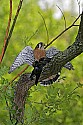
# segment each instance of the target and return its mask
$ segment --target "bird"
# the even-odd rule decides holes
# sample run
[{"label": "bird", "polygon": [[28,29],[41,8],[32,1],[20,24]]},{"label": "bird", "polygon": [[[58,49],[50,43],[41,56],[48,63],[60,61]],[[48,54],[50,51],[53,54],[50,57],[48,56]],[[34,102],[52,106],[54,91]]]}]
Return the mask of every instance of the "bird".
[{"label": "bird", "polygon": [[34,50],[29,46],[27,46],[18,54],[13,63],[11,67],[10,68],[9,73],[8,71],[9,74],[15,70],[17,68],[26,63],[31,66],[33,66],[33,65],[35,61],[39,61],[39,59],[45,57],[46,56],[45,51],[43,46],[45,45],[41,42],[37,44]]},{"label": "bird", "polygon": [[[50,62],[50,61],[53,57],[55,55],[61,51],[59,50],[58,49],[54,47],[50,47],[49,49],[45,50],[44,48],[45,44],[43,42],[39,42],[36,46],[34,50],[29,46],[27,46],[18,54],[10,68],[8,73],[10,74],[12,72],[17,68],[26,63],[29,65],[34,67],[33,71],[32,72],[30,77],[32,81],[34,74],[36,77],[35,84],[37,85],[40,75],[42,71],[42,69],[46,64]],[[60,76],[60,72],[56,74],[47,79],[44,80],[39,83],[42,85],[47,85],[51,84],[56,81],[59,77]],[[73,66],[70,62],[68,62],[63,66],[69,70],[73,70],[74,69]]]}]

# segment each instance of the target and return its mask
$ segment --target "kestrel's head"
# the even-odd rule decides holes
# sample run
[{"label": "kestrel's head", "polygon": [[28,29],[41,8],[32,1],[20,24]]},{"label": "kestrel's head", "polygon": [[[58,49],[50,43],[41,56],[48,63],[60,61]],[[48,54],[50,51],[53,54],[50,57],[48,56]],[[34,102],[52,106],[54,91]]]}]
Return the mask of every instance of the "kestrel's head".
[{"label": "kestrel's head", "polygon": [[36,50],[36,48],[43,49],[44,49],[45,44],[42,42],[41,42],[37,44],[35,48]]}]

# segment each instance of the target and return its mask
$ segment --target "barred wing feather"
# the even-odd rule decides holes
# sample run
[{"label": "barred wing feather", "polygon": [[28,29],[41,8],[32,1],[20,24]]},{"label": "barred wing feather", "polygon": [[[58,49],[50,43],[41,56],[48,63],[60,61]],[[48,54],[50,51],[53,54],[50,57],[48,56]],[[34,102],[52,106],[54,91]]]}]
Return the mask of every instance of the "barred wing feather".
[{"label": "barred wing feather", "polygon": [[47,50],[46,51],[46,56],[49,58],[51,58],[59,52],[59,50],[53,47],[52,47]]},{"label": "barred wing feather", "polygon": [[[46,56],[49,58],[51,58],[59,52],[61,52],[59,50],[54,47],[49,48],[46,52]],[[70,70],[74,70],[73,65],[69,62],[68,62],[63,66],[66,68]]]},{"label": "barred wing feather", "polygon": [[10,68],[9,72],[7,73],[10,73],[14,71],[15,69],[24,64],[27,63],[30,65],[32,65],[34,61],[34,57],[33,50],[30,46],[26,46],[19,54],[16,58],[14,62]]}]

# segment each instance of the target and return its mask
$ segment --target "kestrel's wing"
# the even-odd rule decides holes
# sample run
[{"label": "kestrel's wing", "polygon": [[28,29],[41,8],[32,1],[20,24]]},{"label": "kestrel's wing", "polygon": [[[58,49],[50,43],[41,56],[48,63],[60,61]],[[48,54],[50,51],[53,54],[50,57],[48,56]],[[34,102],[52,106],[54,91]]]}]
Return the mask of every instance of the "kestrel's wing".
[{"label": "kestrel's wing", "polygon": [[[59,52],[61,52],[59,50],[54,47],[49,48],[46,52],[46,56],[49,58],[51,58]],[[69,62],[68,62],[63,66],[66,68],[70,70],[74,70],[73,65]]]},{"label": "kestrel's wing", "polygon": [[46,51],[46,57],[51,58],[59,52],[59,50],[53,47],[52,47],[47,50]]},{"label": "kestrel's wing", "polygon": [[30,46],[26,46],[19,54],[16,58],[14,62],[10,68],[9,72],[7,73],[11,73],[12,72],[17,68],[25,63],[29,63],[27,64],[32,65],[34,61],[34,57],[33,50]]}]

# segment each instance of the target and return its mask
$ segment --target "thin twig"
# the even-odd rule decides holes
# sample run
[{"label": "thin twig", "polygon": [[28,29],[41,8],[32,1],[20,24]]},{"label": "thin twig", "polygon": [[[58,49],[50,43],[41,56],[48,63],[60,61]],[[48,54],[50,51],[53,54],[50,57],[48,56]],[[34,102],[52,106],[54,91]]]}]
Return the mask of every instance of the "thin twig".
[{"label": "thin twig", "polygon": [[13,78],[9,83],[9,84],[4,87],[5,91],[8,87],[8,86],[12,84],[14,80],[15,81],[26,69],[30,66],[28,64],[24,69]]},{"label": "thin twig", "polygon": [[78,86],[76,86],[68,95],[68,97],[72,95],[74,94],[72,93],[76,92],[74,91],[80,87]]},{"label": "thin twig", "polygon": [[11,122],[13,123],[11,118],[11,114],[9,105],[5,94],[4,97],[5,95],[5,99],[6,105],[8,109]]},{"label": "thin twig", "polygon": [[17,74],[18,75],[14,77],[10,82],[10,84],[18,77],[30,66],[28,64],[21,72]]},{"label": "thin twig", "polygon": [[32,38],[32,37],[36,36],[35,35],[38,31],[41,26],[39,26],[39,28],[34,32],[33,33],[29,38],[28,40],[29,42]]},{"label": "thin twig", "polygon": [[11,37],[16,23],[18,15],[19,15],[20,9],[21,9],[23,0],[20,0],[16,14],[14,18],[14,20],[11,28],[9,34],[7,41],[7,46]]},{"label": "thin twig", "polygon": [[61,9],[57,4],[56,6],[58,7],[62,14],[64,19],[65,25],[65,30],[66,28],[66,19],[64,14]]},{"label": "thin twig", "polygon": [[72,27],[73,27],[79,18],[80,18],[81,14],[80,14],[71,25],[64,30],[57,36],[53,39],[51,41],[48,45],[45,46],[45,49],[50,45],[57,39],[64,33]]},{"label": "thin twig", "polygon": [[76,24],[77,25],[72,25],[75,26],[80,26]]},{"label": "thin twig", "polygon": [[2,62],[5,52],[6,48],[7,44],[6,46],[7,42],[7,39],[9,31],[11,21],[12,15],[12,0],[10,0],[10,11],[9,16],[8,25],[6,30],[6,34],[4,40],[4,45],[2,49],[2,52],[0,58],[0,64]]},{"label": "thin twig", "polygon": [[42,18],[44,23],[47,35],[47,45],[49,41],[49,35],[48,31],[45,20],[43,16],[40,12],[38,12]]},{"label": "thin twig", "polygon": [[[20,0],[16,14],[14,18],[14,20],[11,28],[8,36],[6,40],[6,44],[4,48],[4,54],[5,54],[8,44],[13,32],[17,19],[18,15],[19,15],[20,9],[21,9],[23,0]],[[2,61],[1,59],[0,64]],[[4,56],[4,55],[3,54],[3,56]]]}]

